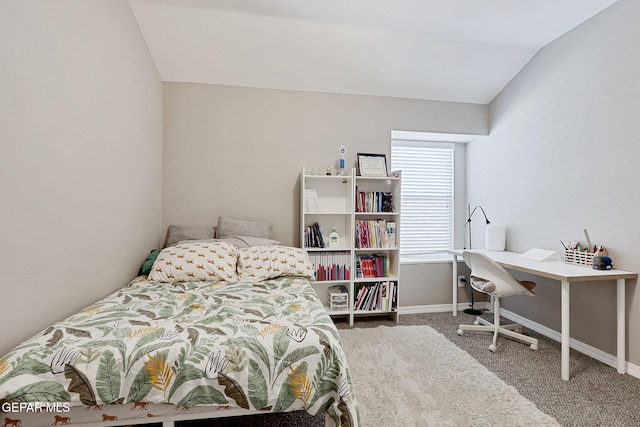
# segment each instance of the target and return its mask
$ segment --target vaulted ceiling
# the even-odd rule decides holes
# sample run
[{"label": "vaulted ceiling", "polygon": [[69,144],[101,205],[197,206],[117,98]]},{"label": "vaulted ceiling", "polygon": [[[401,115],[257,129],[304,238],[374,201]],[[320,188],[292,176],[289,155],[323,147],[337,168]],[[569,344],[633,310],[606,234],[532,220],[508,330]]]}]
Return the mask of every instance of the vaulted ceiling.
[{"label": "vaulted ceiling", "polygon": [[488,104],[541,48],[617,1],[612,0],[254,0],[128,0],[163,81],[207,83],[253,87],[410,98]]}]

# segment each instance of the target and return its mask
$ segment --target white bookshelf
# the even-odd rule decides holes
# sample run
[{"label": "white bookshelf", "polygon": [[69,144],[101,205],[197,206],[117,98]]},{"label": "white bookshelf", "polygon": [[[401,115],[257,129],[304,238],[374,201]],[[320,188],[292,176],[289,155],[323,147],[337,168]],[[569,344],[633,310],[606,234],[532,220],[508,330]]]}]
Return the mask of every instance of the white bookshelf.
[{"label": "white bookshelf", "polygon": [[[356,176],[354,168],[345,172],[345,176],[312,175],[303,167],[301,174],[301,237],[300,246],[306,249],[315,265],[321,265],[328,268],[318,270],[313,286],[331,316],[346,316],[352,326],[356,317],[376,315],[389,315],[396,321],[398,320],[399,280],[399,273],[400,177],[366,177]],[[391,245],[370,244],[364,245],[356,238],[362,231],[363,222],[378,224],[387,224],[391,222],[395,224],[395,244]],[[371,288],[371,295],[377,283],[393,284],[395,288],[395,305],[391,300],[383,302],[378,292],[375,306],[370,302],[366,309],[356,309],[358,293],[362,287]],[[369,204],[366,212],[359,212],[356,197],[359,192],[370,193],[374,199],[384,193],[391,193],[394,206],[393,212],[379,212]],[[342,285],[347,289],[349,302],[347,310],[331,311],[329,301],[328,288],[335,285]],[[359,277],[356,261],[369,258],[377,260],[378,266],[384,260],[383,265],[387,268],[378,268],[375,273],[375,277]],[[337,247],[318,247],[322,242],[309,236],[309,230],[319,231],[315,224],[320,225],[327,244],[329,235],[334,226],[339,236],[339,243]],[[347,277],[339,268],[329,268],[334,264],[342,266],[349,272]],[[383,239],[378,233],[377,240],[386,242],[386,233]]]}]

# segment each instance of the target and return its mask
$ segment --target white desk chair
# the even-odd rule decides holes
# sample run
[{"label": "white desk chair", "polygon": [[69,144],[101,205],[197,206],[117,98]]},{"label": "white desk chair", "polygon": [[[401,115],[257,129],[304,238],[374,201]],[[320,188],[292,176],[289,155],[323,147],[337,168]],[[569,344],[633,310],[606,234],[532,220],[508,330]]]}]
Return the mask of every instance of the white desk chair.
[{"label": "white desk chair", "polygon": [[488,348],[494,353],[497,349],[497,343],[498,333],[529,343],[532,350],[538,350],[538,340],[522,334],[522,325],[516,324],[500,326],[500,298],[521,294],[535,296],[532,290],[537,284],[526,281],[519,281],[498,264],[483,254],[465,251],[463,255],[464,260],[471,270],[471,286],[478,291],[491,295],[493,300],[494,323],[477,316],[473,325],[459,325],[458,334],[462,336],[465,330],[470,331],[489,331],[494,333],[492,344]]}]

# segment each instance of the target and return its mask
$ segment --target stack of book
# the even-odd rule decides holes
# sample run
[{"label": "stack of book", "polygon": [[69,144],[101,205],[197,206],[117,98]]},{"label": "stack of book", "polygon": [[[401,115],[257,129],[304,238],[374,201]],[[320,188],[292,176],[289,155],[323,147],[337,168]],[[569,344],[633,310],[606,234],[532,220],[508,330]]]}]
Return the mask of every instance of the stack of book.
[{"label": "stack of book", "polygon": [[360,191],[356,190],[356,212],[393,212],[393,206],[392,193],[376,191],[368,192]]},{"label": "stack of book", "polygon": [[354,301],[354,310],[361,311],[395,311],[397,306],[397,282],[376,282],[378,283],[358,284],[356,288],[356,295]]},{"label": "stack of book", "polygon": [[372,255],[358,255],[355,257],[356,275],[357,278],[377,277],[388,277],[390,274],[390,260],[388,255],[384,254],[374,254]]},{"label": "stack of book", "polygon": [[327,247],[323,232],[323,228],[318,223],[314,223],[314,224],[305,228],[305,247],[316,247],[323,248]]},{"label": "stack of book", "polygon": [[396,248],[396,223],[392,221],[378,220],[356,220],[356,248]]},{"label": "stack of book", "polygon": [[316,281],[328,281],[349,280],[351,279],[350,258],[349,252],[331,251],[333,252],[313,252],[309,254],[312,265],[313,264],[315,273]]}]

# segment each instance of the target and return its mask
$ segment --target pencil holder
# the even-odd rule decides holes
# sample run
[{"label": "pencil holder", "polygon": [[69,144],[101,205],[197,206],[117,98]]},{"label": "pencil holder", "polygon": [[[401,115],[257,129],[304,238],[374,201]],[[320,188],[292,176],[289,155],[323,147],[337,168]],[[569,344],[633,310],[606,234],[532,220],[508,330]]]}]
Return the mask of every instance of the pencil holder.
[{"label": "pencil holder", "polygon": [[593,267],[593,258],[598,254],[590,252],[578,251],[566,249],[564,252],[564,262],[572,264],[581,265],[589,267]]}]

